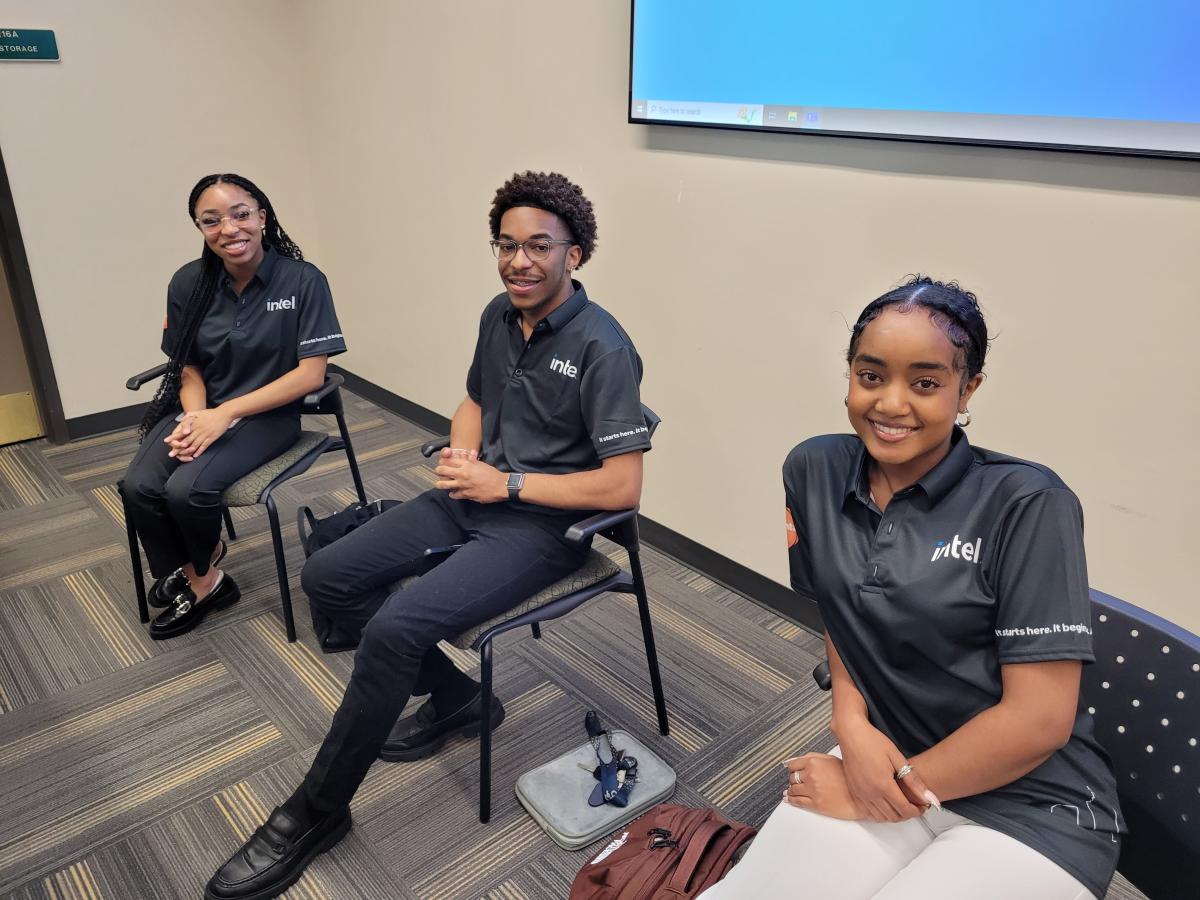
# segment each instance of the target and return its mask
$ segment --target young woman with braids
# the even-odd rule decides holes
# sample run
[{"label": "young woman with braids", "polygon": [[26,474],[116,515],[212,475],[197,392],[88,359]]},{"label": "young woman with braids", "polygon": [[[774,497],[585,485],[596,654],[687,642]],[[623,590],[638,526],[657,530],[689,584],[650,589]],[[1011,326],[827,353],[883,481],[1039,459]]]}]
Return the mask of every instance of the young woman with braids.
[{"label": "young woman with braids", "polygon": [[232,173],[202,177],[188,196],[188,214],[205,240],[201,257],[178,270],[170,282],[162,349],[169,357],[168,369],[141,425],[141,444],[120,486],[155,579],[148,602],[167,609],[150,624],[151,638],[163,639],[190,631],[211,611],[235,602],[241,593],[231,577],[215,567],[226,552],[220,537],[222,491],[249,472],[288,449],[299,436],[300,398],[323,384],[327,357],[345,351],[327,280],[283,230],[266,195],[250,181]]},{"label": "young woman with braids", "polygon": [[703,900],[757,897],[901,900],[1009,900],[1073,900],[1104,895],[1113,874],[1123,827],[1110,763],[1094,738],[1090,715],[1080,704],[1080,667],[1093,659],[1080,502],[1055,473],[1043,466],[971,446],[962,429],[971,422],[968,406],[981,384],[988,332],[975,297],[957,286],[918,276],[867,305],[854,327],[849,348],[848,416],[855,434],[818,436],[796,446],[783,466],[792,587],[817,600],[827,629],[825,647],[832,678],[833,753],[805,753],[785,761],[779,778],[784,797],[743,859]]}]

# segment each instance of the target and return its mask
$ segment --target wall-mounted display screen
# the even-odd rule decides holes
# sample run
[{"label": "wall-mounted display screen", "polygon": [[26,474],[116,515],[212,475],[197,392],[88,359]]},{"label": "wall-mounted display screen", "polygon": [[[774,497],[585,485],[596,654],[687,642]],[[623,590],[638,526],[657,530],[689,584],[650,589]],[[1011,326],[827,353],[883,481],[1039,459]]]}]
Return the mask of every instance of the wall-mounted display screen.
[{"label": "wall-mounted display screen", "polygon": [[637,0],[633,3],[629,121],[792,132],[1043,147],[1200,158],[1200,4],[1194,0],[1008,0],[990,3],[932,0]]}]

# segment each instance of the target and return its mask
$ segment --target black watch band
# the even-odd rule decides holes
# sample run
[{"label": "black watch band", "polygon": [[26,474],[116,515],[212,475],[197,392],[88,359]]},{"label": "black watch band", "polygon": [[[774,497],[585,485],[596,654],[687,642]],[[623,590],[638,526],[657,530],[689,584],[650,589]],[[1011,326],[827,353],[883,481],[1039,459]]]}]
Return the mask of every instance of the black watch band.
[{"label": "black watch band", "polygon": [[515,501],[519,499],[519,494],[524,485],[525,477],[525,473],[509,473],[507,481],[507,486],[508,496],[510,501]]}]

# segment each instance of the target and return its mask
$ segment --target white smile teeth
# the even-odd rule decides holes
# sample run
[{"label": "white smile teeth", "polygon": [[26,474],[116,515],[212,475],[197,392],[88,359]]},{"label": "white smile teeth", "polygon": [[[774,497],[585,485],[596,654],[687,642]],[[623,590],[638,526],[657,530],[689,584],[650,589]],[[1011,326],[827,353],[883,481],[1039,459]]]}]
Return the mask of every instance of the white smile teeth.
[{"label": "white smile teeth", "polygon": [[896,436],[910,433],[916,429],[909,427],[886,426],[873,421],[871,423],[874,428],[882,433]]}]

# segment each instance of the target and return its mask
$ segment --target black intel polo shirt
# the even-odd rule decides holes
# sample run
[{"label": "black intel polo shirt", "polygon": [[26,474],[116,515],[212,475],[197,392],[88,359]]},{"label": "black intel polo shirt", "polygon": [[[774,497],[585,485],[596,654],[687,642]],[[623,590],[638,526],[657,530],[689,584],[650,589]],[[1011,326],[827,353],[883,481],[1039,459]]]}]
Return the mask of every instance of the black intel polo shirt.
[{"label": "black intel polo shirt", "polygon": [[604,458],[636,450],[650,450],[650,433],[655,423],[647,423],[638,393],[643,365],[629,337],[613,317],[589,299],[580,283],[574,282],[575,292],[537,325],[527,342],[522,334],[519,312],[513,308],[506,293],[496,296],[483,311],[475,353],[467,379],[467,394],[482,407],[482,455],[490,464],[505,472],[560,474],[597,469]]},{"label": "black intel polo shirt", "polygon": [[[1081,504],[1056,474],[1043,466],[973,447],[956,427],[949,454],[918,483],[896,494],[882,513],[870,498],[865,447],[855,435],[814,437],[793,449],[783,466],[792,588],[817,600],[831,640],[867,704],[870,721],[910,757],[924,751],[1002,698],[1001,665],[1067,659],[1093,661]],[[1120,833],[1125,832],[1109,758],[1094,740],[1091,716],[1081,706],[1068,744],[1027,775],[993,791],[948,802],[946,806],[971,820],[1016,838],[1055,862],[1102,898],[1116,867]]]},{"label": "black intel polo shirt", "polygon": [[[267,247],[261,264],[240,297],[234,293],[231,276],[223,270],[211,307],[201,324],[187,363],[200,367],[206,388],[210,408],[266,385],[295,368],[302,357],[337,354],[346,351],[328,283],[322,272],[310,263],[281,256],[274,250]],[[170,355],[176,345],[185,307],[200,274],[201,260],[192,261],[175,272],[168,288],[168,309],[162,344],[162,351]],[[299,414],[300,401],[278,411]]]}]

